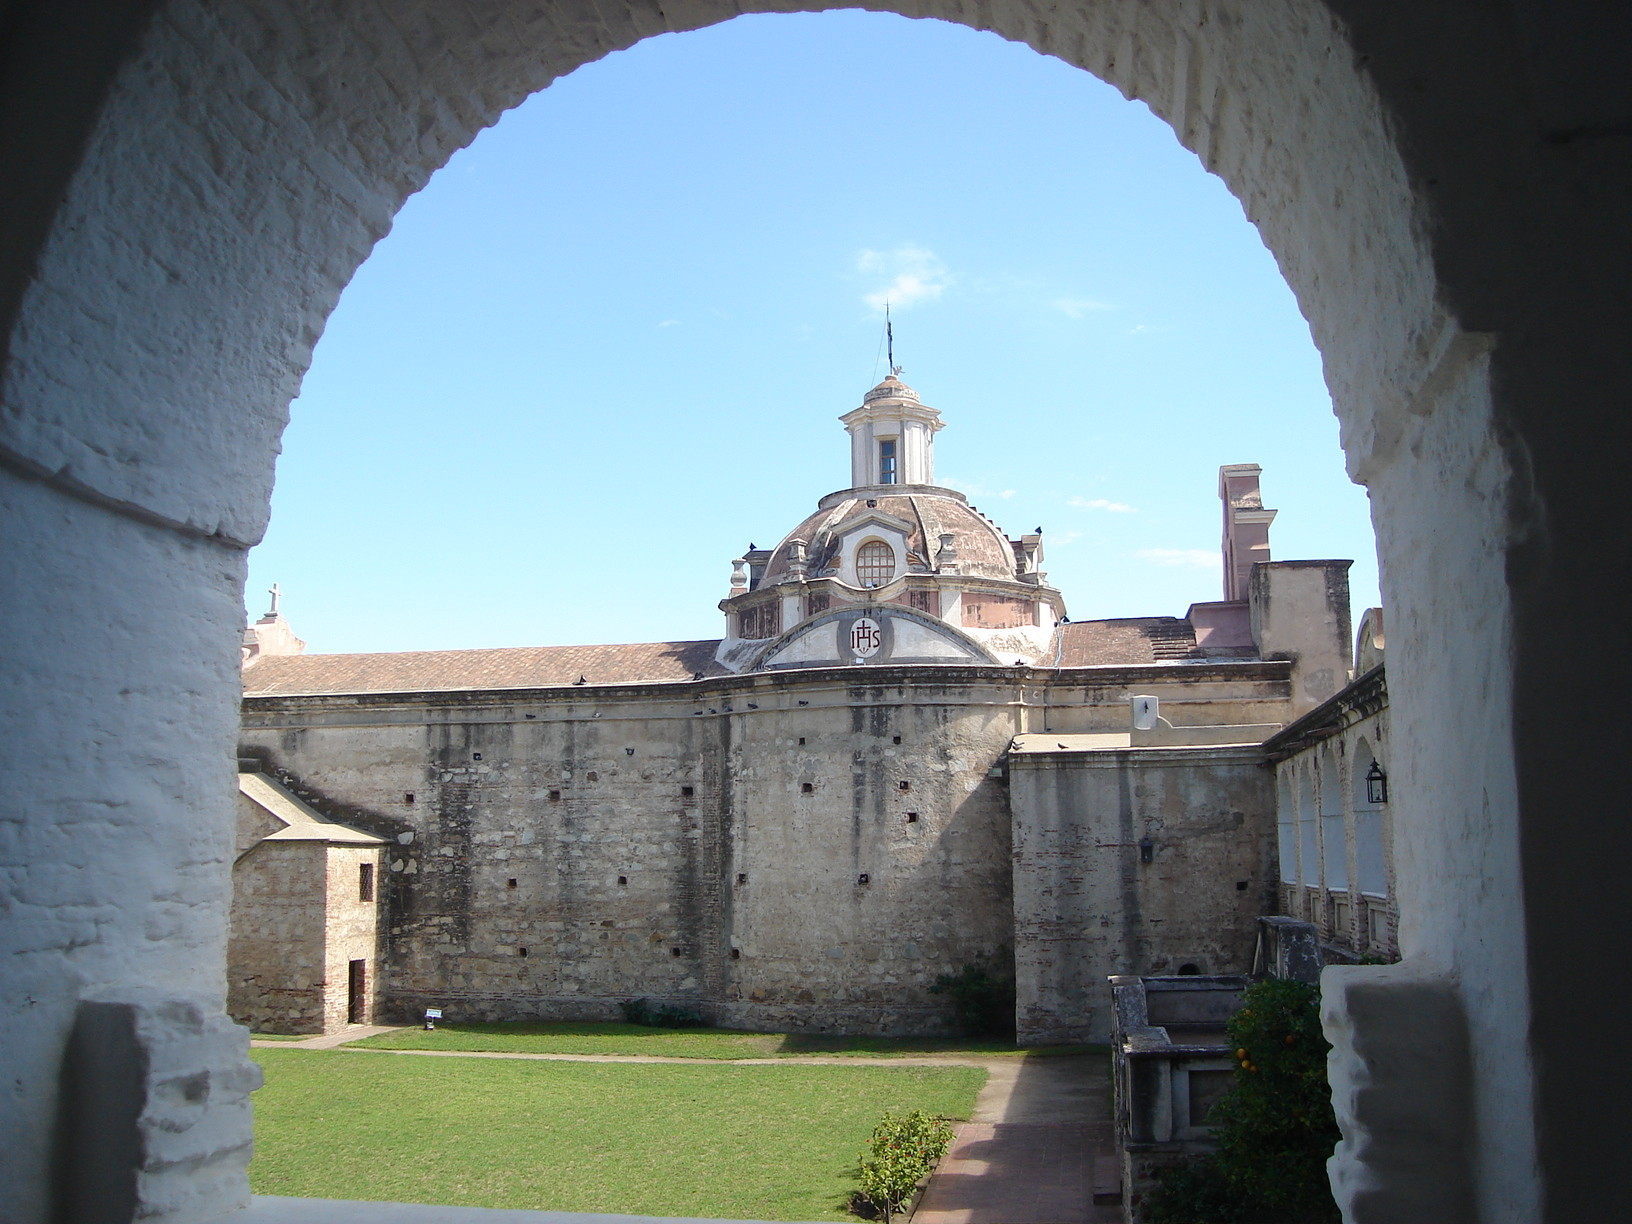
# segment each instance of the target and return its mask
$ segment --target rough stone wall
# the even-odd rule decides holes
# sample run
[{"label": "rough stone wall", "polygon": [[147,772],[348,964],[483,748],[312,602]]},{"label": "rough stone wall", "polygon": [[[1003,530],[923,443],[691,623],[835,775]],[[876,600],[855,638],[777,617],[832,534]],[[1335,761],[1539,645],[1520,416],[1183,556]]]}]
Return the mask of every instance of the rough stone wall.
[{"label": "rough stone wall", "polygon": [[[1000,766],[1013,735],[1026,730],[1127,730],[1129,693],[1159,691],[1167,712],[1186,725],[1288,717],[1288,665],[1235,663],[1051,673],[1022,670],[879,668],[764,674],[720,684],[405,696],[254,698],[245,701],[243,753],[267,760],[300,795],[333,817],[391,839],[381,996],[386,1017],[412,1020],[424,1006],[444,1006],[449,1016],[615,1018],[619,1002],[639,996],[697,1008],[730,1026],[924,1032],[942,1024],[946,1012],[926,991],[937,976],[984,957],[1006,961],[1015,943],[1008,789]],[[1216,954],[1196,942],[1175,960]],[[1147,958],[1114,967],[1160,972]]]},{"label": "rough stone wall", "polygon": [[427,1005],[443,1006],[451,1017],[616,1017],[618,1002],[639,996],[698,1008],[723,1023],[863,1031],[915,1031],[940,1025],[945,1011],[926,992],[936,976],[981,957],[1008,956],[1011,940],[1007,787],[993,771],[1021,722],[1020,688],[1007,680],[875,681],[872,674],[762,676],[721,687],[580,691],[470,697],[254,699],[246,703],[244,742],[325,813],[391,838],[382,1000],[388,1018],[411,1018]]},{"label": "rough stone wall", "polygon": [[234,1020],[257,1032],[314,1034],[326,1031],[326,984],[328,972],[325,932],[328,886],[325,846],[318,841],[263,842],[234,865],[227,1010]]},{"label": "rough stone wall", "polygon": [[[1109,1040],[1113,1021],[1108,975],[1127,973],[1237,973],[1250,971],[1256,919],[1275,899],[1275,829],[1273,779],[1256,748],[1161,749],[1014,754],[1010,761],[1011,802],[1014,814],[1014,888],[1018,1031],[1022,1043]],[[1142,862],[1141,839],[1151,841],[1151,862]]]}]

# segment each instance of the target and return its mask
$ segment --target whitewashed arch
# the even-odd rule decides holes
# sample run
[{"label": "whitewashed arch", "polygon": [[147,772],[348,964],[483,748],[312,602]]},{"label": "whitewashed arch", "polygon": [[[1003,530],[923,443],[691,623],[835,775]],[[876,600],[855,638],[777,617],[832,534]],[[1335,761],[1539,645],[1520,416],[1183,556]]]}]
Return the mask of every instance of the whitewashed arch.
[{"label": "whitewashed arch", "polygon": [[1321,881],[1321,865],[1319,839],[1319,804],[1317,779],[1313,760],[1303,760],[1298,768],[1297,807],[1298,880],[1301,886],[1307,888],[1318,888]]},{"label": "whitewashed arch", "polygon": [[[33,5],[13,29],[16,63],[45,48],[63,67],[24,79],[0,140],[25,143],[39,171],[5,198],[8,259],[0,268],[0,454],[10,581],[0,583],[9,692],[0,763],[26,812],[7,842],[8,861],[32,886],[7,935],[5,1130],[25,1137],[0,1155],[20,1220],[42,1218],[57,1069],[78,1002],[97,997],[191,999],[203,1027],[169,1047],[181,1066],[215,1066],[220,1120],[242,1112],[226,1087],[243,1061],[209,1019],[219,1014],[243,550],[260,537],[285,411],[336,296],[404,199],[476,131],[559,74],[643,37],[788,5],[405,0],[390,5],[314,6],[290,0],[109,0],[94,31],[76,27],[79,8]],[[1559,36],[1529,0],[1458,16],[1441,6],[1375,6],[1348,0],[1080,0],[1062,5],[947,0],[894,7],[996,31],[1090,71],[1151,106],[1243,202],[1309,318],[1341,422],[1350,471],[1371,489],[1390,618],[1394,776],[1433,817],[1401,831],[1397,848],[1404,966],[1366,979],[1403,1006],[1442,997],[1468,1017],[1476,1146],[1466,1188],[1488,1219],[1535,1219],[1544,1180],[1561,1212],[1594,1179],[1563,1173],[1599,1152],[1616,1119],[1581,1107],[1602,1067],[1570,1039],[1580,1013],[1603,1014],[1581,904],[1618,895],[1610,870],[1629,835],[1593,819],[1620,794],[1619,778],[1591,766],[1557,777],[1571,742],[1538,719],[1515,741],[1514,705],[1566,701],[1615,741],[1628,677],[1618,661],[1578,670],[1567,648],[1621,611],[1595,584],[1603,551],[1577,545],[1606,530],[1598,494],[1618,480],[1629,445],[1624,421],[1591,413],[1625,400],[1624,214],[1613,90],[1583,3],[1564,4]],[[1368,1023],[1343,974],[1327,978],[1332,1033],[1358,1051]],[[1580,976],[1570,998],[1529,988],[1526,963]],[[1539,1113],[1531,1113],[1532,1066],[1545,1070]],[[1557,421],[1597,419],[1584,442]],[[1545,1061],[1516,1056],[1532,1038],[1549,1048]],[[220,1124],[223,1162],[241,1131]],[[171,1169],[184,1191],[208,1179]],[[237,1193],[228,1174],[203,1193]]]},{"label": "whitewashed arch", "polygon": [[1365,774],[1378,762],[1368,738],[1362,737],[1357,740],[1351,764],[1356,870],[1355,886],[1359,892],[1385,898],[1388,894],[1382,807],[1369,800]]},{"label": "whitewashed arch", "polygon": [[1279,863],[1279,879],[1282,884],[1295,884],[1297,879],[1297,813],[1293,793],[1292,775],[1294,766],[1283,766],[1278,770],[1277,789],[1277,847]]},{"label": "whitewashed arch", "polygon": [[1326,889],[1340,891],[1349,889],[1347,833],[1344,815],[1345,797],[1337,756],[1329,741],[1322,749],[1319,756],[1319,794],[1321,861],[1321,882]]}]

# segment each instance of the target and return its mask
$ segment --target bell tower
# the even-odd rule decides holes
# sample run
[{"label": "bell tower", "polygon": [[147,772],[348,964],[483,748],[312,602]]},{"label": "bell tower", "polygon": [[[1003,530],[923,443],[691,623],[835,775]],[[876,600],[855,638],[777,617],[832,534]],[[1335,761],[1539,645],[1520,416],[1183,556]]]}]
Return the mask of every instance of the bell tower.
[{"label": "bell tower", "polygon": [[891,485],[934,486],[933,437],[944,425],[937,410],[922,404],[916,392],[900,380],[898,368],[865,395],[861,406],[840,418],[851,438],[852,488]]}]

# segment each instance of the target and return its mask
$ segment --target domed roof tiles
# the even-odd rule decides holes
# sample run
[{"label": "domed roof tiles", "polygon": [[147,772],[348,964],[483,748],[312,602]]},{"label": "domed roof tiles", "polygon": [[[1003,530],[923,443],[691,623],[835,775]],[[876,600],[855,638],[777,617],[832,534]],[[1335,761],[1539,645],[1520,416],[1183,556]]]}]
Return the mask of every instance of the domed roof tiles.
[{"label": "domed roof tiles", "polygon": [[950,492],[883,494],[871,489],[859,489],[811,515],[783,539],[768,562],[761,585],[771,585],[789,577],[789,543],[794,539],[805,540],[809,577],[817,577],[835,563],[840,539],[852,525],[872,514],[885,515],[911,524],[907,540],[911,568],[932,571],[941,534],[952,534],[961,574],[1013,581],[1015,577],[1014,553],[999,529]]},{"label": "domed roof tiles", "polygon": [[863,396],[864,405],[879,399],[892,398],[904,399],[916,402],[920,399],[918,393],[908,386],[892,373]]}]

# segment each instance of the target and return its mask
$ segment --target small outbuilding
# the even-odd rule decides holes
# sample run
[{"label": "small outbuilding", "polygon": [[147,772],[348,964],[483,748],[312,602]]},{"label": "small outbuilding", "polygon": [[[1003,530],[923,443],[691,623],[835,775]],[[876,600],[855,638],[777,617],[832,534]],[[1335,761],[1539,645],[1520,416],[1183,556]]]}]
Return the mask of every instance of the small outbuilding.
[{"label": "small outbuilding", "polygon": [[239,773],[238,834],[228,959],[228,1012],[256,1033],[319,1034],[373,1021],[378,972],[380,867],[385,840],[323,817],[272,776],[257,772]]}]

